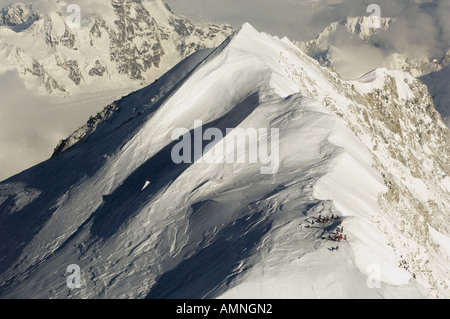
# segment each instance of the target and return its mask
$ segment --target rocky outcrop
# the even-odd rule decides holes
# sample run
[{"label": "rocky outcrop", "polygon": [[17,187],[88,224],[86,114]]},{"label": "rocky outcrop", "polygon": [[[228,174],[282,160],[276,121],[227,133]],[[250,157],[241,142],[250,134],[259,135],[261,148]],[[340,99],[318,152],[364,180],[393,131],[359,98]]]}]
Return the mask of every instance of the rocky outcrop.
[{"label": "rocky outcrop", "polygon": [[[27,78],[26,80],[40,83],[42,92],[49,94],[69,94],[78,87],[91,84],[94,78],[106,85],[112,81],[133,89],[152,82],[169,67],[195,52],[205,48],[217,46],[234,31],[229,25],[196,25],[174,14],[166,4],[159,0],[144,3],[139,0],[103,0],[103,4],[110,7],[109,14],[91,14],[84,16],[80,28],[70,28],[67,22],[68,16],[65,5],[58,2],[53,4],[55,10],[39,14],[33,10],[32,5],[17,4],[6,7],[0,12],[0,25],[21,32],[21,38],[32,41],[38,41],[38,46],[47,48],[47,53],[32,52],[26,44],[16,41],[0,40],[5,42],[6,46],[16,48],[32,58],[23,60],[21,55],[9,54],[9,64],[23,65],[25,69],[36,71],[30,72],[35,78]],[[30,62],[34,59],[39,65],[40,72]],[[48,78],[54,79],[54,83],[49,83]],[[108,70],[108,77],[104,77],[106,70]],[[48,73],[47,80],[43,75]]]},{"label": "rocky outcrop", "polygon": [[2,25],[11,27],[15,27],[27,24],[33,22],[38,19],[39,19],[39,15],[32,10],[32,4],[24,4],[19,2],[14,4],[9,5],[0,10],[0,26]]}]

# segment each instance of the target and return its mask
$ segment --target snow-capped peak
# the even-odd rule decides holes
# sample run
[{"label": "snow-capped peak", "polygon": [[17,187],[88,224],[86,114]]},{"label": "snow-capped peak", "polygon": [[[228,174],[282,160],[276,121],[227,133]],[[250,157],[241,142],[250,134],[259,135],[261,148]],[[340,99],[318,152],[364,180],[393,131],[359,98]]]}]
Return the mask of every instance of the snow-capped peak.
[{"label": "snow-capped peak", "polygon": [[[39,2],[35,4],[39,9],[34,9],[32,4],[14,4],[2,9],[0,16],[0,44],[3,63],[16,67],[30,89],[38,90],[44,94],[55,94],[64,95],[92,89],[100,90],[110,86],[111,82],[122,83],[123,87],[137,88],[150,83],[183,58],[201,49],[217,46],[232,32],[232,27],[225,25],[195,25],[171,12],[167,5],[161,1],[108,1],[104,0],[87,7],[70,7],[70,3],[62,1]],[[79,25],[72,25],[72,16],[76,16]]]},{"label": "snow-capped peak", "polygon": [[11,4],[5,7],[0,10],[0,25],[4,25],[13,27],[21,25],[26,23],[33,19],[37,18],[37,14],[32,10],[32,5],[30,4],[27,5],[23,3],[18,2],[18,3]]},{"label": "snow-capped peak", "polygon": [[[49,160],[0,184],[0,267],[0,297],[25,297],[184,298],[227,297],[235,298],[300,297],[336,298],[351,297],[448,297],[449,233],[448,215],[450,197],[446,187],[449,169],[449,131],[439,119],[424,85],[404,73],[378,70],[357,81],[345,82],[334,71],[322,67],[289,42],[260,33],[247,24],[217,48],[191,55],[151,85],[124,98],[105,109],[82,138]],[[260,174],[261,162],[250,160],[251,150],[260,149],[262,141],[268,139],[278,147],[279,170],[270,175]],[[175,163],[171,154],[185,139],[189,146],[206,143],[194,161]],[[84,277],[80,289],[72,289],[61,283],[61,274],[75,261]],[[239,132],[259,132],[278,129],[279,135],[239,136]],[[232,161],[224,161],[230,144],[246,151],[233,153]],[[211,145],[210,131],[228,132]],[[205,157],[216,157],[217,163],[206,162]]]},{"label": "snow-capped peak", "polygon": [[302,42],[293,42],[303,51],[310,56],[318,60],[323,64],[326,64],[326,54],[330,47],[334,44],[335,38],[344,32],[351,37],[355,37],[363,41],[368,41],[381,30],[387,30],[391,24],[395,20],[388,17],[384,17],[380,18],[380,28],[373,28],[369,22],[371,18],[364,16],[359,17],[347,17],[332,23],[328,26],[313,40]]}]

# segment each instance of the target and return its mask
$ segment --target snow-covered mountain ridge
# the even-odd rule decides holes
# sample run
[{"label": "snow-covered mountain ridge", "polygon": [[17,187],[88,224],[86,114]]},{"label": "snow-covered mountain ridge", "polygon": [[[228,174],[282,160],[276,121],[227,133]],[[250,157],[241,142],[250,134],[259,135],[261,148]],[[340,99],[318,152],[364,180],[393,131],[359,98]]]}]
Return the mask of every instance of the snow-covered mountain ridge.
[{"label": "snow-covered mountain ridge", "polygon": [[[92,120],[49,160],[1,183],[0,190],[0,297],[94,298],[252,298],[267,297],[360,298],[449,297],[450,226],[448,213],[450,209],[450,133],[435,109],[425,86],[406,72],[378,69],[355,81],[344,81],[332,70],[322,67],[287,40],[259,33],[247,24],[216,49],[200,51],[179,64],[153,84],[116,102]],[[179,127],[194,131],[196,119],[217,128],[279,128],[280,170],[272,175],[261,175],[259,163],[174,164],[169,157],[174,144],[170,134]],[[80,265],[83,286],[79,289],[67,288],[64,275],[69,264]],[[342,226],[335,221],[311,224],[319,216],[341,216]],[[338,242],[327,239],[341,226],[348,239]],[[374,269],[378,269],[379,286],[368,285]],[[207,152],[215,152],[227,142],[226,136]]]},{"label": "snow-covered mountain ridge", "polygon": [[388,37],[387,33],[396,22],[393,18],[380,18],[380,29],[369,28],[368,17],[347,17],[331,24],[313,40],[304,42],[294,42],[297,46],[324,66],[333,66],[343,76],[347,77],[376,68],[383,67],[392,70],[399,70],[407,72],[413,76],[422,80],[427,86],[432,96],[437,109],[448,125],[450,110],[450,101],[448,97],[448,66],[450,62],[450,48],[442,57],[430,59],[424,56],[417,56],[411,52],[391,52],[385,39],[379,37],[384,31],[384,37]]}]

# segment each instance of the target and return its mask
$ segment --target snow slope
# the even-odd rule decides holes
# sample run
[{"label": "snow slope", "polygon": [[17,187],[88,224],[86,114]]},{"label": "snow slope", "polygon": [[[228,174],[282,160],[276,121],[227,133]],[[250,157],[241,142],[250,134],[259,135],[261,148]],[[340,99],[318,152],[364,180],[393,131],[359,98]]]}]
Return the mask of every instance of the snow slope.
[{"label": "snow slope", "polygon": [[[381,29],[374,29],[368,28],[368,17],[347,17],[331,24],[327,27],[312,40],[301,42],[293,41],[299,48],[325,66],[333,66],[342,77],[348,79],[356,78],[367,72],[380,67],[408,72],[413,76],[422,80],[427,86],[432,96],[437,109],[443,118],[448,118],[447,95],[448,88],[447,81],[448,65],[450,61],[450,48],[441,59],[431,59],[424,56],[414,56],[409,52],[397,52],[387,49],[391,46],[386,43],[386,35],[380,37],[383,33],[387,33],[398,21],[390,18],[381,18]],[[444,121],[448,124],[448,119]]]},{"label": "snow slope", "polygon": [[[246,24],[215,50],[198,52],[179,64],[153,84],[112,104],[67,139],[53,158],[0,183],[0,297],[7,298],[295,298],[371,298],[448,297],[450,192],[445,186],[449,177],[449,131],[438,117],[425,87],[406,73],[378,70],[358,81],[346,82],[307,56],[286,39],[273,38]],[[205,128],[279,128],[279,141],[269,138],[271,144],[279,146],[279,170],[271,175],[260,174],[262,163],[228,163],[221,161],[211,164],[203,160],[231,143],[232,135],[227,135],[192,164],[175,164],[171,159],[172,131],[184,127],[192,134],[199,131],[196,121],[201,120]],[[327,240],[338,228],[338,221],[311,224],[319,216],[340,216],[347,239],[340,242]],[[69,289],[66,284],[68,264],[79,264],[83,283],[80,289]],[[241,144],[261,143],[239,140]]]}]

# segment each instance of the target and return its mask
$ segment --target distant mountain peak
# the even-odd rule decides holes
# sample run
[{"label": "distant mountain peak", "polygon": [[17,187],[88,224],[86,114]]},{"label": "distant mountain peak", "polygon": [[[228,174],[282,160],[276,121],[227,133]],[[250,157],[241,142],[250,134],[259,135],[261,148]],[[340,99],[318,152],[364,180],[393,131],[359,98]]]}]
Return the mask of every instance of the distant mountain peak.
[{"label": "distant mountain peak", "polygon": [[[160,0],[152,1],[140,1],[116,0],[97,3],[96,7],[102,8],[103,12],[81,9],[81,28],[71,28],[67,22],[72,12],[66,12],[67,4],[54,2],[55,7],[38,14],[33,11],[32,4],[17,3],[3,8],[0,17],[0,31],[3,35],[0,41],[1,47],[21,50],[24,54],[18,55],[11,54],[1,60],[7,59],[10,66],[16,65],[29,88],[35,88],[44,94],[70,94],[79,90],[110,85],[114,81],[134,89],[150,82],[161,75],[172,65],[198,50],[219,45],[233,30],[229,25],[196,25],[185,19],[174,14],[166,4]],[[24,71],[33,68],[29,61],[37,61],[43,70],[39,74],[47,74],[59,84],[50,91],[42,76]],[[8,31],[21,32],[20,38]],[[61,91],[56,87],[65,88]]]},{"label": "distant mountain peak", "polygon": [[0,10],[0,26],[6,26],[10,27],[14,30],[20,30],[21,27],[25,27],[25,25],[29,25],[35,21],[39,19],[39,15],[35,12],[34,12],[32,8],[32,4],[26,4],[20,2],[8,5]]},{"label": "distant mountain peak", "polygon": [[[335,62],[331,53],[332,49],[339,51],[341,45],[352,39],[357,39],[367,44],[371,44],[375,40],[375,47],[379,46],[383,47],[383,43],[378,43],[377,35],[381,32],[388,30],[392,25],[396,23],[396,19],[387,17],[380,18],[380,28],[376,29],[369,26],[369,17],[363,16],[361,17],[348,17],[332,23],[328,26],[313,40],[301,42],[295,41],[294,43],[303,51],[310,56],[319,61],[322,65],[329,66]],[[438,71],[450,63],[450,48],[446,55],[440,59],[429,59],[425,57],[419,58],[413,58],[406,56],[404,52],[394,52],[386,55],[383,67],[395,70],[400,70],[411,73],[415,77],[419,77],[434,72]]]}]

